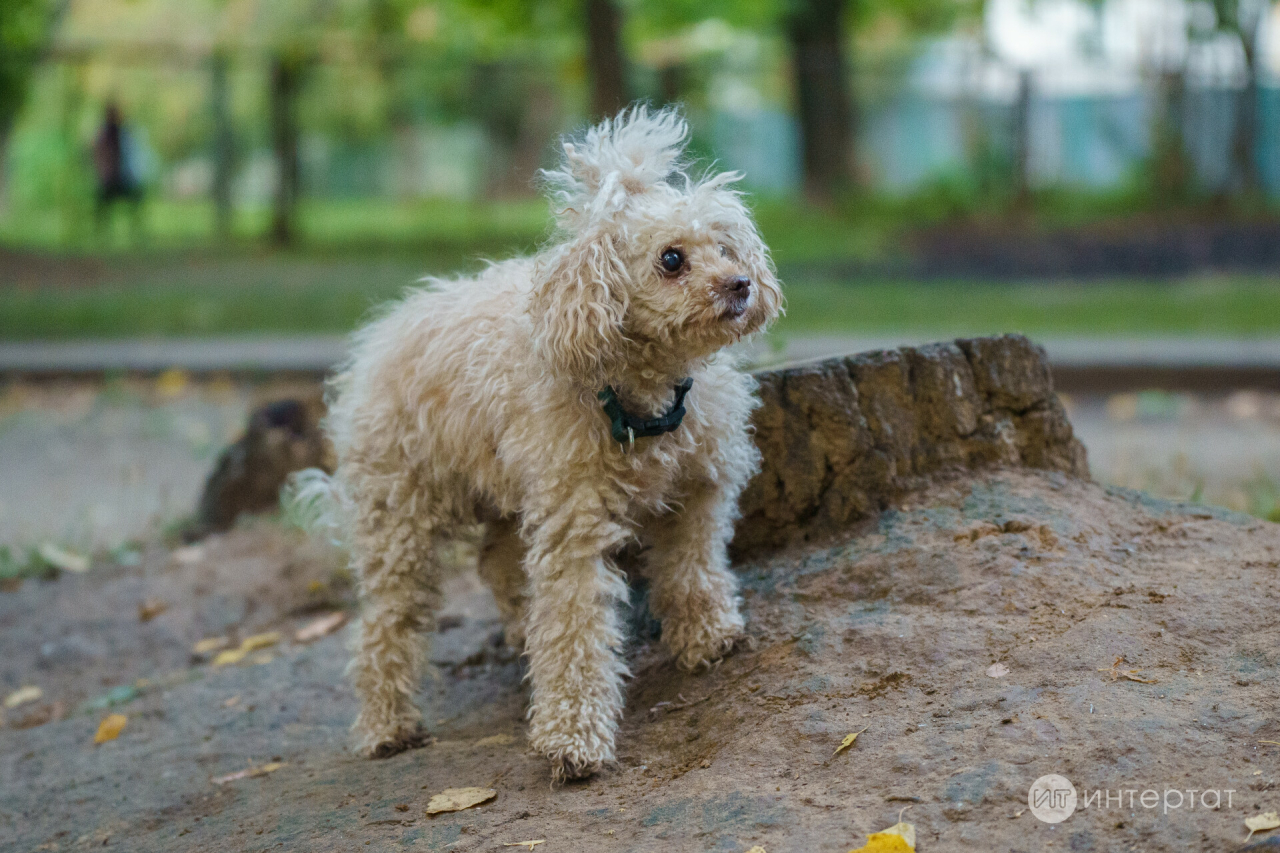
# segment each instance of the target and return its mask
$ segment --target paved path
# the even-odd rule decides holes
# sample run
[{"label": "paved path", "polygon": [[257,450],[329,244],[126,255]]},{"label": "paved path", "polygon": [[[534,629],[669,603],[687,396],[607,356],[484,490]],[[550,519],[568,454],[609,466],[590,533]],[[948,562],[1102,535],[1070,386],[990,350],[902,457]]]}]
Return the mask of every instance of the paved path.
[{"label": "paved path", "polygon": [[[57,374],[85,374],[109,371],[156,372],[176,366],[196,373],[249,370],[324,373],[343,358],[347,340],[339,335],[295,337],[229,337],[221,338],[0,342],[0,373]],[[1272,371],[1280,374],[1280,338],[1246,339],[1195,338],[1050,338],[1041,340],[1055,369],[1143,368]],[[907,335],[872,337],[848,336],[786,337],[780,350],[773,341],[756,342],[745,349],[759,364],[809,360],[820,357],[927,342],[938,339]]]}]

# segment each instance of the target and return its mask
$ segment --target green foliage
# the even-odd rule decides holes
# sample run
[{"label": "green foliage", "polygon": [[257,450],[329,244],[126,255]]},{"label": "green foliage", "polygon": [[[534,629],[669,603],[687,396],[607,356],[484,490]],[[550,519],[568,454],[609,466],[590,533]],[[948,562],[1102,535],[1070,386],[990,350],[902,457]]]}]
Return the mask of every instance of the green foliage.
[{"label": "green foliage", "polygon": [[27,89],[33,69],[43,49],[48,33],[50,14],[46,0],[5,0],[0,7],[0,135],[4,134],[11,126],[26,97]]}]

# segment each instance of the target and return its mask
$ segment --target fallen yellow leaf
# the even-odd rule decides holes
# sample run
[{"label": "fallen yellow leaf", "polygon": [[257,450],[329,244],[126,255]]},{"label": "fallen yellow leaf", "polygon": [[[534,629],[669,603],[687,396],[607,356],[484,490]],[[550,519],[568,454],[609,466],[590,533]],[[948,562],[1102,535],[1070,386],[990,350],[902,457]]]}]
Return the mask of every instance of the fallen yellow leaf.
[{"label": "fallen yellow leaf", "polygon": [[477,740],[474,745],[478,747],[495,746],[501,746],[508,745],[515,742],[515,738],[509,734],[498,734],[486,737]]},{"label": "fallen yellow leaf", "polygon": [[1244,820],[1246,827],[1250,830],[1248,835],[1244,841],[1248,841],[1254,833],[1274,829],[1280,827],[1280,815],[1275,811],[1271,811],[1248,818]]},{"label": "fallen yellow leaf", "polygon": [[90,562],[88,557],[73,552],[62,548],[52,543],[44,543],[38,547],[38,554],[45,562],[58,569],[78,573],[85,573],[90,567]]},{"label": "fallen yellow leaf", "polygon": [[193,653],[200,656],[206,655],[224,648],[229,644],[229,639],[224,636],[206,638],[199,641],[193,646]]},{"label": "fallen yellow leaf", "polygon": [[325,636],[335,631],[347,621],[347,614],[342,611],[336,611],[317,618],[296,632],[295,640],[300,643],[310,642]]},{"label": "fallen yellow leaf", "polygon": [[11,709],[26,703],[38,700],[43,696],[43,691],[39,686],[29,685],[20,688],[10,693],[5,699],[3,704],[6,709]]},{"label": "fallen yellow leaf", "polygon": [[912,824],[902,821],[900,811],[898,823],[882,831],[870,834],[867,839],[867,844],[848,853],[915,853],[915,828]]},{"label": "fallen yellow leaf", "polygon": [[188,383],[188,375],[184,370],[175,367],[164,371],[157,378],[155,382],[156,391],[163,397],[171,398],[179,396],[186,390]]},{"label": "fallen yellow leaf", "polygon": [[126,726],[128,716],[121,714],[111,714],[102,720],[94,737],[94,743],[99,744],[116,739]]},{"label": "fallen yellow leaf", "polygon": [[262,776],[273,772],[286,765],[281,762],[273,762],[258,766],[251,766],[236,772],[211,779],[214,784],[224,784],[228,782],[240,779]]},{"label": "fallen yellow leaf", "polygon": [[440,793],[431,797],[427,809],[427,815],[463,810],[485,802],[496,797],[496,790],[490,788],[467,787],[446,789]]},{"label": "fallen yellow leaf", "polygon": [[212,660],[212,665],[216,667],[238,664],[244,659],[247,653],[243,648],[238,648],[234,649],[229,649],[221,652]]},{"label": "fallen yellow leaf", "polygon": [[278,643],[281,639],[281,634],[277,631],[271,631],[246,637],[240,645],[240,649],[247,653],[272,646]]},{"label": "fallen yellow leaf", "polygon": [[768,853],[761,845],[756,845],[749,849],[746,853]]},{"label": "fallen yellow leaf", "polygon": [[833,756],[837,755],[854,745],[858,736],[867,730],[865,727],[864,729],[853,733],[847,734],[834,752]]},{"label": "fallen yellow leaf", "polygon": [[507,843],[502,844],[505,847],[525,847],[530,850],[537,846],[545,843],[545,839],[539,839],[537,840],[532,840],[519,842]]}]

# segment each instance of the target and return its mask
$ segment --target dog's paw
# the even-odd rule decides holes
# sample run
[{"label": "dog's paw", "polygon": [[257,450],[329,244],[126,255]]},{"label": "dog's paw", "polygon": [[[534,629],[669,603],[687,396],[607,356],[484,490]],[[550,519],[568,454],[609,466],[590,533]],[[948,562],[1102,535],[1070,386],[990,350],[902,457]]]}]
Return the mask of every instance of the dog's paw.
[{"label": "dog's paw", "polygon": [[603,763],[599,761],[592,761],[564,756],[563,757],[553,758],[551,763],[552,785],[558,785],[571,781],[587,779],[602,770]]},{"label": "dog's paw", "polygon": [[677,664],[682,668],[690,671],[713,665],[736,649],[748,645],[750,640],[746,633],[743,619],[736,611],[720,620],[710,620],[693,625],[686,625],[664,633],[664,639],[676,657]]},{"label": "dog's paw", "polygon": [[367,739],[362,750],[366,757],[374,759],[382,759],[389,758],[402,752],[427,746],[434,742],[434,738],[421,724],[399,729],[389,735]]},{"label": "dog's paw", "polygon": [[533,747],[547,757],[551,765],[552,784],[557,785],[569,781],[586,779],[599,772],[605,766],[613,762],[613,749],[612,736],[596,737],[552,732],[535,733],[532,739]]}]

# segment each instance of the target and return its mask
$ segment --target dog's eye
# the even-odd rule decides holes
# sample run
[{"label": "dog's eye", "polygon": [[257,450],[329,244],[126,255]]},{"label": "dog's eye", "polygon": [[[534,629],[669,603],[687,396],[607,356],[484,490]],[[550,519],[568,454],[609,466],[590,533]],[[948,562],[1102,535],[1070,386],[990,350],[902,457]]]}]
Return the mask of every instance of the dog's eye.
[{"label": "dog's eye", "polygon": [[729,252],[729,248],[724,244],[720,244],[719,247],[720,253],[722,257],[728,257],[730,253]]},{"label": "dog's eye", "polygon": [[674,274],[679,272],[683,268],[685,261],[685,256],[679,249],[669,248],[664,251],[660,257],[660,263],[663,271],[669,274]]}]

